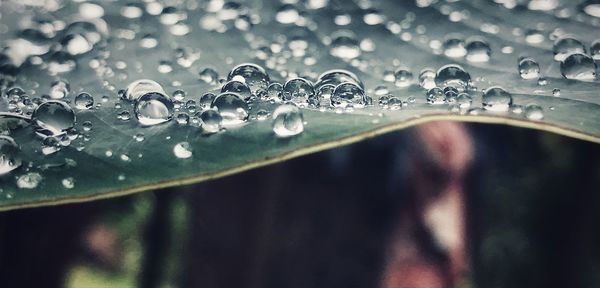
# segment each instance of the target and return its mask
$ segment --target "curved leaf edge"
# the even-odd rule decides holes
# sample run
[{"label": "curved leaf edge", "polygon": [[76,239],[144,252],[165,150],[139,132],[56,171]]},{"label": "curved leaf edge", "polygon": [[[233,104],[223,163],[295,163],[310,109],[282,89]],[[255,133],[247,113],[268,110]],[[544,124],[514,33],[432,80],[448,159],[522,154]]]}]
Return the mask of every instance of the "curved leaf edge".
[{"label": "curved leaf edge", "polygon": [[221,170],[216,172],[178,179],[159,182],[106,192],[80,197],[69,197],[0,206],[0,212],[28,208],[59,205],[94,201],[133,194],[147,191],[195,184],[224,177],[306,155],[331,149],[355,143],[381,135],[400,130],[421,124],[438,121],[446,121],[491,124],[503,124],[516,127],[525,128],[548,132],[573,138],[600,144],[600,136],[588,134],[542,122],[535,122],[530,120],[510,118],[492,115],[463,115],[431,114],[422,117],[384,125],[346,137],[307,146],[300,149],[289,151],[281,154]]}]

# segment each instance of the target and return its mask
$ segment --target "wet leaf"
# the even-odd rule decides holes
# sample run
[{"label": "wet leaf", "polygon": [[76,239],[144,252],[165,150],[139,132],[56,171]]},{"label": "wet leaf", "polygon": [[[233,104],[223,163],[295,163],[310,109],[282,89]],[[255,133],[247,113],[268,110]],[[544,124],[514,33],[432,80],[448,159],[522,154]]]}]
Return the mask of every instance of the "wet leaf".
[{"label": "wet leaf", "polygon": [[[586,48],[584,52],[572,41],[558,48],[559,53],[583,52],[582,57],[598,57],[599,18],[585,4],[563,1],[523,1],[529,4],[515,7],[484,1],[429,3],[435,1],[337,1],[313,0],[285,5],[277,1],[219,2],[192,2],[170,7],[154,2],[139,4],[45,1],[30,1],[24,7],[16,1],[2,2],[0,19],[4,51],[0,58],[2,96],[0,103],[0,128],[20,146],[21,166],[1,176],[0,206],[2,210],[51,204],[84,201],[203,181],[353,142],[428,121],[444,120],[506,124],[548,131],[600,143],[600,84],[597,79],[581,80],[596,73],[594,63],[580,66],[581,58],[566,58],[563,63],[556,61],[554,42],[570,34]],[[194,113],[200,110],[200,97],[207,92],[219,93],[222,84],[212,80],[211,67],[223,80],[235,65],[247,62],[256,63],[266,68],[272,82],[282,83],[298,75],[315,82],[319,74],[331,69],[343,69],[353,72],[360,78],[373,102],[371,107],[350,109],[326,106],[301,108],[305,122],[303,132],[291,137],[277,138],[272,129],[273,119],[258,120],[273,112],[280,103],[252,99],[249,122],[217,133],[208,133],[195,122]],[[186,116],[157,125],[141,126],[134,116],[133,103],[121,99],[119,92],[136,79],[150,79],[159,83],[175,103],[175,118],[185,112]],[[455,103],[427,104],[426,90],[419,86],[418,76],[423,69],[437,70],[446,64],[459,64],[470,74],[472,85],[467,91],[474,102],[461,108]],[[75,132],[42,139],[35,115],[30,115],[46,98],[67,102],[76,113]],[[496,112],[482,109],[482,89],[498,86],[512,94],[512,104],[507,111]],[[534,58],[540,71],[524,70],[526,80],[520,76],[518,61],[523,56]],[[385,97],[397,97],[385,106]]]}]

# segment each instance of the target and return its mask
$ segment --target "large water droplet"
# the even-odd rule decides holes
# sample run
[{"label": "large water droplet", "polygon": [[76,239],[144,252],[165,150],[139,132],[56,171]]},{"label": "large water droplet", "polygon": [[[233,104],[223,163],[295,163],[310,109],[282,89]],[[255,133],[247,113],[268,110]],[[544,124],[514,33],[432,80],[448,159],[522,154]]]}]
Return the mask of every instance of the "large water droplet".
[{"label": "large water droplet", "polygon": [[301,111],[297,106],[289,104],[284,104],[279,106],[274,110],[273,115],[273,130],[275,134],[279,137],[288,137],[300,134],[304,131],[304,124],[303,115]]},{"label": "large water droplet", "polygon": [[227,92],[219,95],[212,101],[211,107],[218,111],[222,118],[222,125],[226,127],[229,126],[233,126],[241,124],[247,121],[248,117],[248,106],[245,101],[241,99],[240,95],[231,92]]},{"label": "large water droplet", "polygon": [[39,105],[33,113],[32,118],[36,126],[36,129],[39,134],[46,136],[56,136],[64,134],[69,129],[73,128],[75,121],[75,114],[69,105],[63,102],[56,100],[50,100]]},{"label": "large water droplet", "polygon": [[172,119],[174,106],[172,101],[168,97],[161,93],[153,92],[143,94],[136,102],[134,110],[135,116],[141,125],[148,126],[160,124],[168,121]]},{"label": "large water droplet", "polygon": [[483,108],[489,111],[500,112],[507,112],[512,104],[512,95],[503,89],[503,88],[496,86],[486,89],[482,97],[482,102]]},{"label": "large water droplet", "polygon": [[561,73],[565,78],[569,79],[586,81],[590,81],[596,79],[596,65],[593,58],[587,55],[579,53],[575,53],[568,56],[565,60],[561,62],[560,67]]},{"label": "large water droplet", "polygon": [[22,165],[21,152],[19,147],[16,143],[12,137],[0,135],[0,176],[7,174],[12,171],[18,168]]}]

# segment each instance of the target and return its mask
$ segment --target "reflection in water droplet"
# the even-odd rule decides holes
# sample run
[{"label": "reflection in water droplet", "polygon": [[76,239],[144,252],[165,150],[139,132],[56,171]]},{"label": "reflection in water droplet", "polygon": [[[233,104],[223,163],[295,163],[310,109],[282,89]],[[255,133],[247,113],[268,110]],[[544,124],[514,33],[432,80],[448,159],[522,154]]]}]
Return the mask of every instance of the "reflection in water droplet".
[{"label": "reflection in water droplet", "polygon": [[50,100],[38,106],[31,116],[36,126],[37,133],[44,136],[56,136],[64,134],[69,129],[73,128],[75,121],[75,114],[69,105],[63,102],[56,100]]},{"label": "reflection in water droplet", "polygon": [[174,106],[172,101],[168,97],[163,94],[155,92],[151,92],[143,95],[137,100],[134,108],[135,116],[139,123],[144,126],[148,126],[160,124],[168,121],[172,119]]},{"label": "reflection in water droplet", "polygon": [[251,92],[255,94],[260,90],[264,90],[269,86],[270,79],[264,68],[258,65],[250,63],[244,63],[246,64],[241,64],[232,69],[232,71],[228,74],[227,81],[236,80],[245,83],[249,87]]},{"label": "reflection in water droplet", "polygon": [[596,65],[592,57],[585,54],[579,53],[575,53],[568,56],[565,60],[561,62],[560,67],[561,73],[564,78],[576,80],[586,81],[590,81],[596,79]]},{"label": "reflection in water droplet", "polygon": [[279,106],[274,110],[273,115],[273,132],[279,137],[288,137],[300,134],[304,131],[304,125],[303,114],[297,106],[289,104],[284,104]]},{"label": "reflection in water droplet", "polygon": [[7,174],[12,171],[18,168],[22,165],[21,152],[20,148],[16,143],[12,137],[0,135],[0,176]]},{"label": "reflection in water droplet", "polygon": [[503,88],[496,86],[486,89],[482,97],[482,102],[483,108],[489,111],[500,112],[507,112],[512,104],[512,95],[503,89]]},{"label": "reflection in water droplet", "polygon": [[186,159],[192,157],[193,153],[190,144],[187,142],[181,142],[176,144],[173,148],[173,152],[176,157],[182,159]]},{"label": "reflection in water droplet", "polygon": [[211,107],[217,110],[222,118],[222,125],[225,127],[238,125],[243,123],[247,121],[248,117],[248,106],[244,100],[236,93],[227,92],[218,95],[212,102]]},{"label": "reflection in water droplet", "polygon": [[519,74],[521,78],[527,80],[534,79],[538,79],[540,76],[540,69],[539,65],[533,58],[529,57],[520,57],[518,63],[518,68]]}]

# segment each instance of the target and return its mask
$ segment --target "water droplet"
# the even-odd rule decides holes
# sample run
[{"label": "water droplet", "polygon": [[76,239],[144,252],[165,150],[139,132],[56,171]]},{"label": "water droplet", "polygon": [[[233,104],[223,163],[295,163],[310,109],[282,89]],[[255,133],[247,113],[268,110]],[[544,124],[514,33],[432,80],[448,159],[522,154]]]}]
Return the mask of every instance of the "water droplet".
[{"label": "water droplet", "polygon": [[446,97],[442,89],[438,87],[434,87],[434,88],[429,89],[426,94],[427,103],[430,104],[434,105],[438,105],[445,104],[446,102]]},{"label": "water droplet", "polygon": [[371,8],[365,10],[363,18],[364,23],[368,25],[375,25],[382,24],[386,19],[385,15],[384,15],[378,10]]},{"label": "water droplet", "polygon": [[443,66],[438,70],[436,74],[435,81],[438,87],[444,87],[451,86],[456,88],[460,91],[465,91],[468,86],[470,85],[471,79],[470,75],[460,66],[455,64],[449,64],[444,66]]},{"label": "water droplet", "polygon": [[315,95],[315,91],[313,86],[311,82],[305,79],[301,78],[294,78],[287,81],[286,82],[283,87],[282,96],[283,100],[287,101],[291,101],[298,105],[302,106],[306,106],[309,98],[313,97]]},{"label": "water droplet", "polygon": [[564,78],[576,80],[587,81],[594,80],[596,76],[596,65],[593,58],[587,55],[579,53],[575,53],[568,56],[565,60],[561,62],[560,67],[561,73]]},{"label": "water droplet", "polygon": [[524,110],[526,118],[532,120],[539,120],[543,119],[544,115],[543,114],[543,108],[538,105],[532,104],[530,104],[526,106]]},{"label": "water droplet", "polygon": [[589,1],[585,1],[582,5],[584,13],[585,13],[593,17],[595,17],[600,18],[600,3],[596,0],[587,0]]},{"label": "water droplet", "polygon": [[291,24],[295,23],[299,20],[300,16],[300,15],[295,5],[290,4],[287,4],[283,5],[278,9],[276,13],[275,18],[279,23],[286,24]]},{"label": "water droplet", "polygon": [[90,94],[83,92],[79,94],[78,94],[75,99],[75,104],[76,108],[83,110],[87,110],[93,108],[94,103],[94,99],[93,98]]},{"label": "water droplet", "polygon": [[235,93],[242,97],[244,99],[249,99],[251,96],[251,91],[249,87],[243,82],[237,81],[238,80],[233,80],[228,82],[222,87],[221,92],[222,93],[228,92]]},{"label": "water droplet", "polygon": [[125,100],[134,101],[136,100],[145,94],[153,92],[157,93],[166,94],[160,84],[152,80],[146,79],[142,79],[131,82],[127,87],[125,91],[122,95]]},{"label": "water droplet", "polygon": [[462,109],[469,109],[472,103],[472,98],[469,94],[465,93],[460,93],[456,98],[456,104]]},{"label": "water droplet", "polygon": [[265,120],[269,117],[270,113],[267,111],[263,109],[262,109],[258,111],[256,115],[256,120],[260,121],[264,121]]},{"label": "water droplet", "polygon": [[485,40],[477,38],[473,38],[468,41],[466,47],[467,52],[466,56],[466,60],[470,62],[489,62],[491,55],[491,49],[489,45]]},{"label": "water droplet", "polygon": [[277,100],[281,98],[282,97],[283,89],[283,85],[282,85],[279,83],[273,83],[268,86],[266,95],[267,99],[265,100]]},{"label": "water droplet", "polygon": [[336,86],[343,83],[348,82],[356,84],[364,90],[364,85],[360,79],[353,73],[349,71],[341,69],[336,69],[332,70],[329,70],[321,74],[318,78],[315,85],[315,90],[319,90],[322,86],[327,85],[331,85]]},{"label": "water droplet", "polygon": [[556,88],[555,87],[552,91],[552,95],[555,97],[559,97],[561,94],[561,93],[560,89]]},{"label": "water droplet", "polygon": [[87,131],[91,131],[93,126],[92,122],[88,121],[86,121],[82,123],[82,126],[83,130],[87,132]]},{"label": "water droplet", "polygon": [[273,115],[273,130],[275,134],[279,137],[288,137],[300,134],[304,131],[304,125],[303,114],[297,106],[289,104],[284,104],[279,106],[274,110]]},{"label": "water droplet", "polygon": [[135,141],[140,142],[144,141],[145,140],[145,136],[144,134],[140,132],[140,133],[135,134],[133,137]]},{"label": "water droplet", "polygon": [[330,48],[330,54],[333,56],[344,59],[352,59],[356,58],[361,55],[360,42],[357,40],[352,32],[344,30],[335,33],[332,37]]},{"label": "water droplet", "polygon": [[463,40],[459,38],[451,37],[447,39],[446,39],[442,46],[444,51],[444,55],[448,56],[446,57],[457,58],[464,57],[467,53],[467,49],[465,48],[465,44]]},{"label": "water droplet", "polygon": [[507,112],[512,104],[512,95],[503,89],[503,88],[496,86],[486,89],[482,97],[482,102],[483,108],[489,111],[500,112]]},{"label": "water droplet", "polygon": [[238,125],[243,123],[247,121],[248,117],[248,106],[245,101],[241,99],[240,95],[231,92],[227,92],[218,95],[212,102],[211,107],[218,111],[222,118],[222,125],[226,127]]},{"label": "water droplet", "polygon": [[436,73],[433,69],[426,68],[421,71],[419,75],[419,85],[423,88],[428,90],[432,88],[436,87],[435,79],[436,75]]},{"label": "water droplet", "polygon": [[399,69],[394,72],[395,79],[395,86],[401,88],[409,87],[409,86],[413,84],[413,76],[412,72],[406,69]]},{"label": "water droplet", "polygon": [[206,68],[199,72],[199,78],[206,83],[215,85],[218,81],[219,76],[217,71],[211,68]]},{"label": "water droplet", "polygon": [[19,147],[12,137],[0,135],[0,176],[7,174],[12,171],[18,168],[22,165],[21,152]]},{"label": "water droplet", "polygon": [[68,95],[70,91],[70,86],[68,82],[61,80],[59,80],[52,83],[49,95],[52,99],[61,99]]},{"label": "water droplet", "polygon": [[387,109],[392,110],[399,110],[401,109],[403,104],[401,100],[397,97],[393,96],[389,98],[387,102]]},{"label": "water droplet", "polygon": [[232,69],[232,70],[228,75],[227,81],[236,80],[245,83],[251,90],[252,94],[256,94],[260,90],[264,90],[269,86],[270,79],[264,68],[258,65],[249,63],[244,63],[246,64],[241,64]]},{"label": "water droplet", "polygon": [[177,89],[179,90],[175,90],[172,95],[174,100],[179,101],[183,101],[185,98],[187,93],[185,91],[181,90]]},{"label": "water droplet", "polygon": [[[593,42],[590,47],[590,54],[594,60],[600,60],[600,39],[598,39]],[[600,4],[599,5],[600,7]]]},{"label": "water droplet", "polygon": [[38,173],[34,172],[30,172],[23,175],[19,176],[16,183],[18,188],[25,189],[35,189],[42,180],[44,178]]},{"label": "water droplet", "polygon": [[32,119],[36,126],[36,130],[40,135],[49,136],[56,136],[64,134],[69,129],[73,128],[75,121],[75,114],[69,105],[63,102],[56,100],[50,100],[43,103],[36,108],[32,115]]},{"label": "water droplet", "polygon": [[220,131],[222,124],[223,117],[216,111],[214,110],[207,110],[200,113],[199,117],[201,121],[201,125],[204,131],[208,133],[215,133]]},{"label": "water droplet", "polygon": [[530,44],[538,44],[544,41],[545,40],[545,36],[543,35],[541,31],[533,29],[529,30],[528,30],[525,35],[525,41]]},{"label": "water droplet", "polygon": [[61,181],[64,188],[69,189],[73,189],[75,186],[75,181],[73,177],[68,177],[66,178],[65,178]]},{"label": "water droplet", "polygon": [[137,100],[134,108],[135,116],[140,124],[144,126],[148,126],[160,124],[168,121],[172,119],[174,106],[171,100],[163,94],[155,92],[151,92],[143,95]]},{"label": "water droplet", "polygon": [[553,47],[554,59],[556,61],[563,61],[570,55],[574,53],[580,53],[585,54],[586,52],[585,46],[580,41],[576,39],[572,36],[567,35],[561,37],[556,40]]},{"label": "water droplet", "polygon": [[533,58],[529,57],[520,57],[518,63],[518,70],[521,78],[527,80],[534,79],[538,79],[540,76],[540,69],[539,65]]},{"label": "water droplet", "polygon": [[186,159],[192,157],[193,153],[190,144],[187,142],[181,142],[176,144],[173,148],[173,152],[176,157],[182,159]]},{"label": "water droplet", "polygon": [[337,107],[346,107],[361,108],[367,105],[365,97],[364,91],[361,87],[354,83],[350,82],[346,82],[336,86],[331,97],[331,102],[332,106]]},{"label": "water droplet", "polygon": [[200,98],[198,103],[202,109],[205,109],[210,108],[211,105],[216,95],[212,93],[204,93]]},{"label": "water droplet", "polygon": [[176,122],[181,125],[187,125],[189,122],[190,118],[188,114],[186,113],[178,113],[175,118],[176,118]]}]

